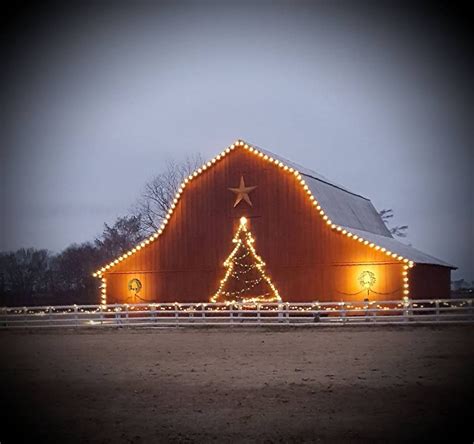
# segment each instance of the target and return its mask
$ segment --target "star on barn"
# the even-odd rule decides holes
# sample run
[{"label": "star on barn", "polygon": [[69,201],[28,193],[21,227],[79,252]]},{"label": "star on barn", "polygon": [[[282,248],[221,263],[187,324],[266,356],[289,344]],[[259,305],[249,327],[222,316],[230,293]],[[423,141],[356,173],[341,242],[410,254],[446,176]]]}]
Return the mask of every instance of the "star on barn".
[{"label": "star on barn", "polygon": [[449,298],[451,265],[394,239],[369,199],[353,192],[329,180],[312,170],[296,164],[268,151],[239,140],[199,168],[182,182],[159,231],[93,274],[101,280],[101,303],[147,302],[306,302],[374,299],[379,301],[403,299]]}]

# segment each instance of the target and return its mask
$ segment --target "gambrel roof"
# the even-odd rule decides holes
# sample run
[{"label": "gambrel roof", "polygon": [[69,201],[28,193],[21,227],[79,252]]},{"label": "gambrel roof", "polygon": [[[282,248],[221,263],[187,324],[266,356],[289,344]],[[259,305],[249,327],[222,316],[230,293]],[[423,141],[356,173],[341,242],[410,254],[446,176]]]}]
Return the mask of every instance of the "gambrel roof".
[{"label": "gambrel roof", "polygon": [[271,157],[275,158],[299,171],[312,193],[333,223],[340,226],[356,235],[390,251],[394,252],[417,263],[438,265],[452,268],[456,267],[439,259],[418,250],[395,239],[386,226],[381,217],[369,199],[353,192],[342,186],[337,184],[314,171],[284,158],[267,150],[257,147],[260,151]]},{"label": "gambrel roof", "polygon": [[415,263],[430,264],[453,268],[456,267],[413,248],[394,239],[369,199],[352,192],[305,167],[297,164],[271,152],[245,142],[238,140],[212,159],[204,164],[182,182],[167,215],[158,231],[132,249],[94,273],[98,277],[119,263],[155,241],[165,229],[186,186],[190,181],[195,179],[235,149],[245,149],[289,173],[295,175],[296,183],[303,187],[316,210],[326,223],[328,227],[369,247],[378,250],[395,259],[411,266]]}]

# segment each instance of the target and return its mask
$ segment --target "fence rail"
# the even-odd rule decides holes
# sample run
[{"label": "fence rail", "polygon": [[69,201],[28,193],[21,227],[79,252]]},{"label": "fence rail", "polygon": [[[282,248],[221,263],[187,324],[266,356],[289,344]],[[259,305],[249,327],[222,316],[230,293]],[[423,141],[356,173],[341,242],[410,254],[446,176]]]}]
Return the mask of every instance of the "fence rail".
[{"label": "fence rail", "polygon": [[95,305],[81,305],[26,307],[0,307],[0,329],[28,328],[75,327],[101,327],[172,326],[227,325],[235,326],[266,325],[290,326],[357,325],[424,323],[442,324],[449,323],[474,323],[474,312],[473,299],[413,300],[406,299],[393,301],[285,303],[245,304],[207,303],[167,303]]}]

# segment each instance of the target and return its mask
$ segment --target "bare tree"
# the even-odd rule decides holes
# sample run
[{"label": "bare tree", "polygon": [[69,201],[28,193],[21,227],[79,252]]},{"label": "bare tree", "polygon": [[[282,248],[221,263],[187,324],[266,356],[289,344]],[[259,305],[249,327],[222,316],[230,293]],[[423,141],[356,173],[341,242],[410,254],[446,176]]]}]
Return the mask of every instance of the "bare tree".
[{"label": "bare tree", "polygon": [[399,225],[391,227],[390,225],[394,216],[393,209],[382,209],[379,214],[393,236],[404,238],[408,236],[407,235],[408,225]]},{"label": "bare tree", "polygon": [[111,260],[130,249],[143,240],[143,237],[140,232],[141,221],[140,220],[140,216],[130,215],[132,216],[118,217],[113,225],[111,226],[104,222],[104,229],[102,235],[94,240],[95,245],[99,252],[103,262]]},{"label": "bare tree", "polygon": [[198,153],[187,157],[182,161],[178,161],[172,160],[167,162],[165,169],[146,184],[136,206],[135,213],[139,218],[140,222],[140,234],[144,237],[151,235],[158,230],[170,207],[177,191],[184,178],[188,176],[204,163],[201,155]]},{"label": "bare tree", "polygon": [[1,288],[0,299],[2,304],[9,305],[33,304],[38,300],[47,295],[49,289],[51,269],[51,253],[46,250],[37,250],[33,248],[26,249],[22,248],[14,252],[10,252],[0,253],[0,278]]}]

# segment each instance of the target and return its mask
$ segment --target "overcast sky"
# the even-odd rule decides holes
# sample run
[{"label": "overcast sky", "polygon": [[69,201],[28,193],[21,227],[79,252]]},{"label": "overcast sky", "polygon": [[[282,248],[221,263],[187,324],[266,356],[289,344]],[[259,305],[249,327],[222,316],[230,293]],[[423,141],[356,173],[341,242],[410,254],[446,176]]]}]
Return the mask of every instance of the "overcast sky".
[{"label": "overcast sky", "polygon": [[128,212],[148,179],[160,171],[168,158],[199,152],[207,159],[239,137],[306,166],[372,200],[377,209],[394,208],[396,223],[410,225],[408,242],[419,249],[460,267],[454,276],[474,279],[473,248],[472,107],[470,56],[461,27],[441,11],[401,11],[394,7],[376,10],[367,7],[333,6],[259,3],[258,7],[240,3],[234,7],[207,3],[127,3],[78,3],[74,8],[60,9],[47,5],[10,14],[3,72],[1,179],[1,251],[29,246],[59,251],[70,243],[91,240],[101,232],[104,222],[113,223],[115,218]]}]

